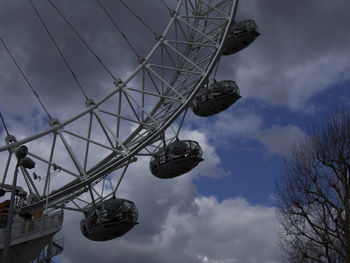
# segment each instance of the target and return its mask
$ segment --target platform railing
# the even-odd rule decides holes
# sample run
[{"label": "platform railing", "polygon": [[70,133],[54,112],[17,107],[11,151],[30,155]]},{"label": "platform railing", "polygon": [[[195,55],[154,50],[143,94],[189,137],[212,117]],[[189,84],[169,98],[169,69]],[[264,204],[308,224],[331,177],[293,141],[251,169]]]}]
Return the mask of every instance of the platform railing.
[{"label": "platform railing", "polygon": [[[63,220],[63,211],[60,211],[50,215],[44,215],[36,219],[23,221],[24,222],[13,222],[12,227],[11,235],[11,239],[19,238],[46,230],[50,230],[50,229],[59,227],[59,229],[61,228]],[[4,233],[0,233],[0,242],[3,242],[4,237]]]}]

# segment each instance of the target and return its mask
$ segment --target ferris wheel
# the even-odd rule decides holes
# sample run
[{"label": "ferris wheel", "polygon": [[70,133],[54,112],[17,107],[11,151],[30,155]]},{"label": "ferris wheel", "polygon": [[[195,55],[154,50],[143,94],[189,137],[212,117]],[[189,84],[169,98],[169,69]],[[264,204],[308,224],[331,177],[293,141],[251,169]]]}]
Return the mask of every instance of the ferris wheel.
[{"label": "ferris wheel", "polygon": [[[93,240],[107,240],[124,234],[137,224],[137,209],[133,202],[119,197],[117,192],[124,177],[128,176],[128,168],[141,157],[150,157],[150,173],[159,178],[168,179],[186,173],[202,161],[202,151],[200,145],[195,141],[181,139],[180,131],[189,110],[200,116],[207,116],[215,114],[227,108],[240,98],[237,85],[232,81],[216,81],[214,75],[222,55],[230,55],[249,45],[258,35],[254,21],[238,23],[234,21],[239,0],[196,0],[160,1],[170,18],[163,32],[155,32],[145,22],[143,18],[122,1],[131,14],[146,26],[155,39],[155,43],[147,55],[140,56],[101,1],[96,1],[116,28],[128,43],[131,51],[136,54],[138,65],[133,71],[124,76],[115,75],[106,68],[112,78],[110,91],[100,98],[90,98],[78,84],[84,94],[85,109],[65,120],[60,120],[48,112],[36,92],[32,89],[48,117],[48,128],[26,138],[18,138],[10,131],[0,149],[2,181],[0,187],[4,193],[9,190],[13,179],[12,172],[17,168],[20,172],[17,182],[17,194],[22,193],[23,200],[19,204],[22,211],[34,211],[40,209],[47,215],[63,208],[83,213],[87,216],[81,227],[84,235]],[[92,229],[90,220],[109,221],[113,218],[127,219],[124,225],[119,224],[115,233],[109,236],[102,228]],[[58,9],[54,6],[61,17],[81,39],[88,49],[94,52]],[[51,40],[56,43],[39,12],[35,9]],[[27,158],[35,163],[35,173],[28,169],[34,166]],[[238,34],[243,34],[239,40]]]}]

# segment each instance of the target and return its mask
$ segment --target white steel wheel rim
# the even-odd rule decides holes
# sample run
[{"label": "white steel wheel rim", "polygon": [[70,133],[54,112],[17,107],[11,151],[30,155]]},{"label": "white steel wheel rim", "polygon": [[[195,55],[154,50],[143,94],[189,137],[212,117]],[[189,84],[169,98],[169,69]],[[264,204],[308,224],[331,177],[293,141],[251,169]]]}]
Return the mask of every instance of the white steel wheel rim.
[{"label": "white steel wheel rim", "polygon": [[[131,75],[122,82],[116,84],[116,89],[97,102],[90,101],[86,110],[61,123],[52,121],[51,128],[19,141],[13,145],[33,144],[45,136],[52,136],[51,153],[42,157],[30,150],[34,147],[29,148],[29,156],[34,160],[47,166],[47,175],[44,183],[37,190],[35,183],[29,178],[25,179],[29,192],[39,193],[40,200],[25,207],[29,210],[39,206],[46,206],[53,209],[65,207],[70,202],[105,178],[109,174],[118,169],[124,168],[123,177],[129,163],[135,160],[135,156],[146,150],[145,154],[151,153],[146,148],[162,140],[165,131],[190,105],[196,94],[206,81],[217,62],[221,52],[223,42],[234,20],[238,0],[199,1],[179,0],[176,9],[171,11],[171,18],[168,25],[162,35],[157,37],[157,43]],[[98,121],[106,136],[113,133],[110,125],[103,122],[101,108],[105,102],[118,95],[129,103],[135,117],[129,122],[138,124],[137,128],[126,138],[121,139],[115,134],[113,143],[103,144],[92,140],[90,134],[86,137],[70,131],[66,128],[90,114],[90,121]],[[52,172],[55,167],[59,167],[60,171],[72,175],[71,180],[54,192],[47,190],[50,188]],[[8,175],[15,160],[11,145],[0,146],[0,154],[8,154],[3,174],[2,183],[9,184],[12,179]],[[66,153],[71,159],[74,167],[65,168],[62,163],[56,163],[53,157],[57,140],[61,140],[61,144],[65,146]],[[87,161],[91,144],[110,152],[87,170]],[[84,162],[79,162],[74,153],[75,145],[70,145],[66,138],[72,136],[80,139],[86,149],[84,158]],[[138,101],[129,93],[138,92],[128,85],[139,75],[143,73],[143,80],[139,92],[143,102]],[[115,112],[107,112],[114,115],[118,123],[114,134],[119,133],[121,119],[128,121],[126,116],[122,116],[121,110],[117,108]],[[157,97],[158,101],[151,110],[146,110],[146,99]],[[154,88],[146,91],[145,85],[153,82]],[[87,128],[89,134],[93,132],[91,123]],[[161,64],[156,64],[158,59],[162,60]],[[109,196],[96,198],[103,200]],[[163,54],[160,59],[160,51]]]}]

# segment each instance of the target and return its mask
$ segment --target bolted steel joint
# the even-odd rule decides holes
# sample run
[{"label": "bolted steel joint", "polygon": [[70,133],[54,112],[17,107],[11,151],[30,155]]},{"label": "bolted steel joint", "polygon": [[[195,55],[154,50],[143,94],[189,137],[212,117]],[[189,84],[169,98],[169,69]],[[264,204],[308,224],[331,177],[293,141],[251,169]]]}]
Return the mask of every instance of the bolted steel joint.
[{"label": "bolted steel joint", "polygon": [[140,56],[141,57],[138,57],[137,61],[140,65],[141,64],[145,61],[145,58],[144,58]]},{"label": "bolted steel joint", "polygon": [[119,78],[115,79],[114,80],[114,84],[117,88],[118,87],[124,82]]},{"label": "bolted steel joint", "polygon": [[6,144],[15,143],[17,142],[16,137],[12,135],[9,135],[5,137],[5,140]]},{"label": "bolted steel joint", "polygon": [[53,118],[49,120],[49,124],[51,128],[52,127],[59,125],[61,123],[57,120],[59,119]]},{"label": "bolted steel joint", "polygon": [[163,40],[164,37],[162,36],[164,35],[158,34],[155,35],[155,40],[158,41]]},{"label": "bolted steel joint", "polygon": [[176,17],[178,13],[173,9],[170,9],[169,12],[171,17]]},{"label": "bolted steel joint", "polygon": [[88,109],[91,105],[92,106],[96,105],[94,101],[91,99],[87,99],[85,103],[85,104]]}]

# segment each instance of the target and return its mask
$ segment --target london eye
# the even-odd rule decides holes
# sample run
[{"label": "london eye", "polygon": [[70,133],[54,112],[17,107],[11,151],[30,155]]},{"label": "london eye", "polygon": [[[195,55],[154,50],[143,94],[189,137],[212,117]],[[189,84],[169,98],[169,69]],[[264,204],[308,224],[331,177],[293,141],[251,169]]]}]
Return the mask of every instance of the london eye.
[{"label": "london eye", "polygon": [[[0,194],[6,202],[0,208],[4,232],[8,223],[10,211],[24,222],[51,218],[52,231],[44,237],[50,238],[61,228],[64,210],[76,211],[84,216],[79,227],[86,238],[97,241],[109,240],[124,235],[139,223],[137,204],[118,195],[123,178],[134,175],[128,173],[128,168],[140,158],[149,158],[149,173],[162,180],[184,175],[203,161],[201,148],[198,142],[181,137],[181,129],[189,110],[202,117],[214,115],[228,108],[240,98],[238,86],[233,80],[215,80],[221,55],[231,55],[248,46],[259,35],[255,22],[251,20],[235,22],[238,0],[186,0],[158,2],[168,19],[162,31],[158,32],[147,23],[147,17],[130,7],[129,3],[119,1],[131,18],[138,21],[141,30],[153,37],[153,44],[146,52],[138,50],[130,39],[130,32],[124,31],[122,26],[125,21],[118,21],[104,1],[96,0],[96,6],[119,35],[120,41],[126,44],[135,61],[135,69],[121,73],[111,70],[88,41],[65,15],[64,8],[54,1],[48,0],[47,5],[50,9],[81,43],[82,47],[92,54],[110,77],[110,84],[103,96],[87,92],[60,45],[59,37],[51,27],[48,17],[44,15],[42,3],[38,1],[29,1],[31,10],[40,23],[40,29],[54,48],[68,71],[72,73],[74,84],[82,97],[81,110],[65,119],[60,119],[50,109],[32,84],[32,80],[24,73],[4,35],[0,35],[4,58],[13,63],[33,94],[35,100],[46,116],[47,128],[38,130],[33,134],[23,136],[15,130],[7,129],[5,112],[1,133],[3,139],[0,143],[0,171],[1,175]],[[3,233],[0,248],[4,250],[6,237]],[[13,230],[11,239],[22,237]],[[10,241],[10,247],[22,244]],[[31,260],[35,255],[21,255]]]}]

